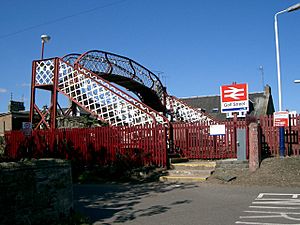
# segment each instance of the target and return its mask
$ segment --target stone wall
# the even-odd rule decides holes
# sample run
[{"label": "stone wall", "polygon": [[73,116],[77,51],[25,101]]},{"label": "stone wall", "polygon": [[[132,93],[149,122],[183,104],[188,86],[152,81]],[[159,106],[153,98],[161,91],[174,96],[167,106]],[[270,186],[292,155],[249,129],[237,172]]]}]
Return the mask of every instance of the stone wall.
[{"label": "stone wall", "polygon": [[0,136],[4,136],[5,131],[9,131],[12,130],[12,114],[8,114],[10,113],[3,115],[0,116]]},{"label": "stone wall", "polygon": [[70,162],[64,160],[50,159],[43,159],[39,160],[34,160],[19,162],[0,163],[0,221],[1,225],[36,224],[56,224],[59,219],[69,216],[70,211],[73,207],[73,197],[71,173],[71,167]]}]

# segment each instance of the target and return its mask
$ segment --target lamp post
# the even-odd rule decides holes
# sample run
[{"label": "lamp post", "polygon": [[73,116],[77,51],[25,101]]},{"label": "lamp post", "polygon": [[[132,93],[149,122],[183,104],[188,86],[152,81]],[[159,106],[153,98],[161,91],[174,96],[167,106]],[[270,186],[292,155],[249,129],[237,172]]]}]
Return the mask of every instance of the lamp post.
[{"label": "lamp post", "polygon": [[286,9],[276,13],[274,17],[275,36],[276,50],[276,57],[277,67],[278,85],[278,91],[279,99],[278,97],[279,105],[279,111],[282,111],[282,102],[281,85],[281,77],[280,60],[279,44],[278,31],[278,26],[277,17],[278,15],[287,12],[291,12],[300,9],[300,3],[298,3]]},{"label": "lamp post", "polygon": [[[279,111],[282,111],[282,102],[281,83],[281,78],[280,59],[278,31],[278,26],[277,17],[278,15],[287,12],[291,12],[300,9],[300,3],[297,4],[293,5],[288,8],[283,10],[276,13],[274,17],[275,39],[276,49],[276,57],[277,69],[278,89],[278,95]],[[279,150],[280,157],[284,157],[285,148],[284,143],[284,127],[282,126],[280,127],[279,128],[279,139],[280,143]]]},{"label": "lamp post", "polygon": [[41,58],[43,61],[44,55],[44,44],[50,41],[51,37],[48,35],[44,34],[42,35],[41,36],[42,43],[41,52]]}]

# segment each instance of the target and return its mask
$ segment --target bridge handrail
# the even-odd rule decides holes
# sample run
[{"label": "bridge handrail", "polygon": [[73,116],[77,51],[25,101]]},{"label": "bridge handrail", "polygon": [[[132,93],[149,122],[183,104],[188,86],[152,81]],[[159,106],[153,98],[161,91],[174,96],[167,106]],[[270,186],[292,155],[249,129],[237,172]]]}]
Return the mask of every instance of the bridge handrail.
[{"label": "bridge handrail", "polygon": [[[163,92],[164,88],[158,76],[140,64],[131,59],[127,57],[118,55],[113,53],[97,50],[90,50],[80,55],[74,63],[74,64],[78,64],[82,65],[84,60],[95,60],[96,57],[92,55],[92,53],[103,54],[104,58],[103,58],[99,57],[97,60],[103,59],[102,63],[107,63],[109,66],[106,72],[107,74],[111,74],[113,71],[113,66],[118,67],[119,70],[121,66],[124,72],[131,76],[131,78],[155,91],[161,100],[162,102],[163,100]],[[120,65],[117,64],[117,61],[127,64],[133,72],[132,72],[125,68]],[[138,74],[142,75],[148,79],[148,82],[150,79],[150,85],[149,82],[146,85],[145,79],[141,78]],[[108,62],[104,62],[104,59],[107,61]],[[139,78],[140,79],[135,79],[135,77]],[[88,68],[86,69],[93,70],[89,68]]]}]

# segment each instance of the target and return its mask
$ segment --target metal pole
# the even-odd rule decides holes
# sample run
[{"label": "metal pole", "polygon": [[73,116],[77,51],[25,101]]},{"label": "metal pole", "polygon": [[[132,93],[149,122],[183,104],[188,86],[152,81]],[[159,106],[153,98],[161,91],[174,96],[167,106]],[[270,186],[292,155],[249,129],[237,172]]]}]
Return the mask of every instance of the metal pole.
[{"label": "metal pole", "polygon": [[275,36],[276,50],[276,59],[277,67],[278,85],[278,95],[279,111],[282,111],[282,101],[281,84],[281,77],[280,58],[279,41],[278,28],[278,24],[277,17],[278,15],[286,12],[290,12],[295,11],[300,9],[300,3],[290,6],[290,7],[275,14],[274,19]]},{"label": "metal pole", "polygon": [[262,85],[262,89],[263,91],[265,87],[264,80],[264,69],[262,65],[258,67],[260,68],[259,69],[261,72]]},{"label": "metal pole", "polygon": [[[275,36],[276,48],[276,58],[277,66],[278,86],[278,95],[279,111],[282,111],[282,102],[281,83],[281,78],[280,59],[279,45],[278,30],[278,26],[277,17],[278,15],[287,12],[291,12],[300,9],[300,3],[299,3],[290,7],[275,14],[274,19]],[[285,131],[283,126],[281,127],[279,127],[279,142],[280,140],[279,147],[279,151],[280,157],[284,157],[285,153],[285,146],[284,139]]]},{"label": "metal pole", "polygon": [[284,141],[285,133],[285,129],[282,125],[280,128],[279,126],[279,154],[280,158],[283,158],[285,155],[285,139]]},{"label": "metal pole", "polygon": [[[286,12],[288,10],[284,10],[275,14],[274,19],[275,36],[276,52],[277,73],[278,83],[278,101],[279,111],[282,111],[282,102],[281,83],[281,75],[280,60],[279,41],[277,16],[282,13]],[[279,128],[279,153],[280,157],[284,157],[285,152],[284,135],[284,127],[282,126],[280,127]]]},{"label": "metal pole", "polygon": [[43,60],[44,56],[44,44],[45,44],[44,40],[42,40],[42,44],[41,53],[41,60]]},{"label": "metal pole", "polygon": [[42,61],[44,58],[44,46],[45,42],[49,42],[51,38],[49,35],[44,34],[42,35],[41,36],[42,43],[41,56]]},{"label": "metal pole", "polygon": [[[30,117],[30,122],[31,122],[33,126],[34,122],[34,113],[35,97],[35,86],[36,70],[36,63],[37,62],[33,61],[32,66],[32,72],[31,87],[31,91],[30,108],[30,114],[29,119]],[[35,129],[34,125],[32,128]]]},{"label": "metal pole", "polygon": [[281,76],[280,59],[279,41],[278,28],[277,15],[281,14],[282,13],[286,12],[286,9],[275,14],[274,19],[275,36],[276,52],[276,57],[277,69],[278,87],[278,101],[279,111],[282,111],[282,101],[281,84]]}]

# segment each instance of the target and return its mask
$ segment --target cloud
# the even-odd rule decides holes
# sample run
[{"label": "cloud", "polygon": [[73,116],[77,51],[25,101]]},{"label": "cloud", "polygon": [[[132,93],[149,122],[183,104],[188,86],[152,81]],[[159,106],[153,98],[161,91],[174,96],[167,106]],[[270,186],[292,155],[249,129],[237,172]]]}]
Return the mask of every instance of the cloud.
[{"label": "cloud", "polygon": [[7,91],[8,90],[4,88],[0,88],[0,93],[6,93]]},{"label": "cloud", "polygon": [[32,85],[29,83],[22,83],[21,86],[24,87],[30,87]]},{"label": "cloud", "polygon": [[16,84],[17,87],[29,87],[32,85],[29,83],[25,83],[25,82],[21,84]]}]

